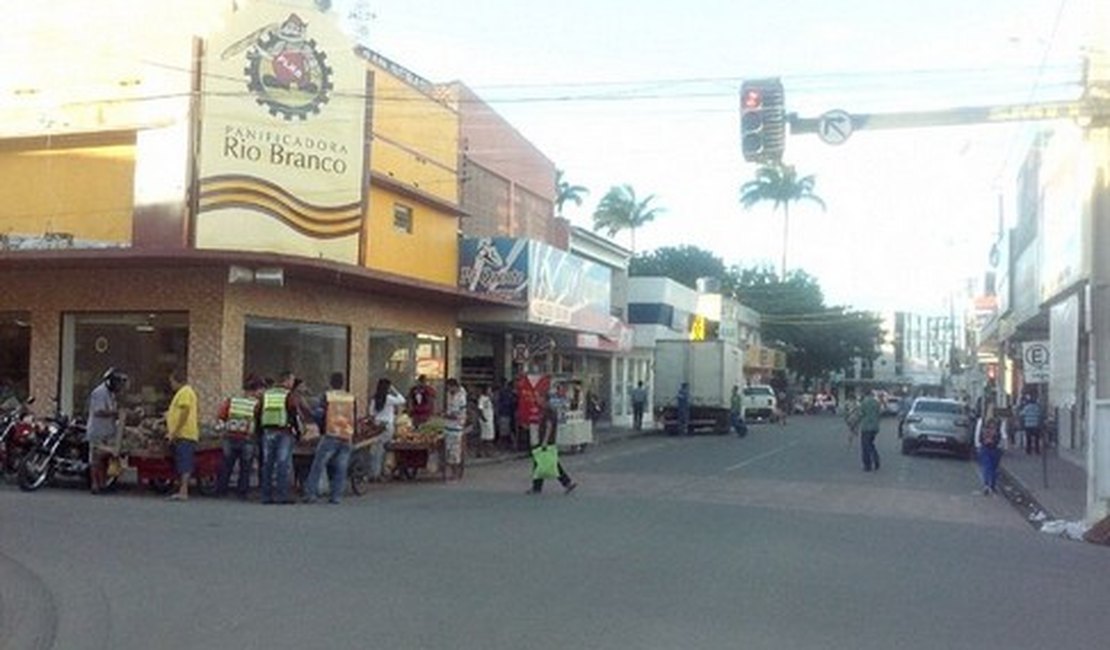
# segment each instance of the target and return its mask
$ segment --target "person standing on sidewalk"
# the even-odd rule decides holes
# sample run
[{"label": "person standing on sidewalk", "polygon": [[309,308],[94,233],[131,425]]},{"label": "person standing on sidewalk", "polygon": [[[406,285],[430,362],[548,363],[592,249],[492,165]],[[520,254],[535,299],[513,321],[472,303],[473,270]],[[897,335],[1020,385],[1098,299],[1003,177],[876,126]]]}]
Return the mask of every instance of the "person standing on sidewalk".
[{"label": "person standing on sidewalk", "polygon": [[859,424],[862,464],[864,472],[877,471],[880,466],[880,459],[874,442],[880,430],[881,406],[873,390],[865,396],[859,406]]},{"label": "person standing on sidewalk", "polygon": [[647,401],[647,392],[643,385],[643,381],[639,381],[636,388],[630,390],[630,395],[633,412],[633,427],[635,431],[642,431],[642,426],[644,413]]},{"label": "person standing on sidewalk", "polygon": [[105,450],[114,444],[118,436],[121,410],[118,405],[117,396],[128,380],[127,375],[113,367],[108,369],[101,378],[101,382],[91,391],[88,401],[88,413],[85,440],[88,444],[88,458],[90,474],[90,493],[99,495],[107,483],[107,465],[112,455]]},{"label": "person standing on sidewalk", "polygon": [[479,436],[478,457],[489,456],[495,440],[495,423],[494,406],[488,386],[482,386],[477,401],[477,410],[479,425]]},{"label": "person standing on sidewalk", "polygon": [[457,480],[462,478],[464,457],[464,431],[467,421],[468,401],[466,392],[457,379],[449,378],[446,383],[447,391],[447,400],[445,412],[444,445],[449,479]]},{"label": "person standing on sidewalk", "polygon": [[690,434],[690,401],[689,384],[683,381],[676,396],[677,424],[677,435],[684,436]]},{"label": "person standing on sidewalk", "polygon": [[1041,441],[1043,412],[1039,403],[1034,397],[1029,396],[1027,401],[1021,409],[1019,413],[1024,431],[1025,443],[1025,451],[1026,455],[1041,453]]},{"label": "person standing on sidewalk", "polygon": [[329,504],[339,504],[346,480],[357,416],[357,409],[354,396],[345,390],[346,382],[343,372],[336,372],[331,375],[329,382],[330,389],[324,394],[321,404],[323,414],[321,426],[322,436],[317,445],[310,470],[304,485],[304,502],[313,503],[319,499],[319,482],[326,467],[330,479]]},{"label": "person standing on sidewalk", "polygon": [[299,418],[298,399],[293,392],[297,380],[291,371],[284,371],[281,376],[279,383],[263,392],[261,421],[262,427],[262,470],[261,501],[265,504],[278,503],[291,505],[291,476],[292,454]]},{"label": "person standing on sidewalk", "polygon": [[1006,419],[998,417],[994,404],[987,404],[984,416],[977,421],[975,433],[975,445],[980,466],[983,485],[982,491],[984,495],[991,495],[997,492],[996,486],[1002,451],[1001,441],[1007,432]]},{"label": "person standing on sidewalk", "polygon": [[370,471],[371,481],[376,482],[384,479],[383,473],[386,454],[386,445],[394,439],[396,419],[398,408],[405,406],[406,402],[405,397],[396,389],[388,378],[380,378],[377,383],[371,403],[370,415],[374,428],[377,432],[372,438],[370,449]]},{"label": "person standing on sidewalk", "polygon": [[515,424],[516,398],[512,384],[507,380],[502,380],[501,385],[496,395],[497,425],[497,436],[503,445],[505,440],[513,451],[518,450],[518,437]]},{"label": "person standing on sidewalk", "polygon": [[227,398],[219,409],[218,418],[224,425],[224,434],[222,443],[223,461],[217,485],[217,496],[227,495],[232,470],[238,465],[237,494],[239,499],[246,500],[249,494],[250,474],[257,444],[256,435],[260,413],[260,404],[259,400],[264,384],[260,380],[251,378],[244,386],[244,395]]},{"label": "person standing on sidewalk", "polygon": [[165,417],[167,428],[167,438],[172,445],[176,472],[178,479],[178,491],[169,496],[168,500],[185,501],[189,497],[189,481],[194,472],[196,447],[199,440],[198,409],[197,396],[192,387],[187,384],[184,371],[179,369],[171,372],[169,376],[169,382],[174,394]]}]

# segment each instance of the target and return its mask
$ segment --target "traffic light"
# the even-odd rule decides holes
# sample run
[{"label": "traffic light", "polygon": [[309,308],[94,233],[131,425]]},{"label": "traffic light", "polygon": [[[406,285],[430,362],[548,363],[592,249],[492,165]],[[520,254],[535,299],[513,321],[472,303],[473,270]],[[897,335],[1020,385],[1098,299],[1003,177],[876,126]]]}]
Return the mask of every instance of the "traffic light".
[{"label": "traffic light", "polygon": [[778,78],[743,81],[740,92],[742,153],[747,162],[780,162],[784,150],[786,121],[783,86]]}]

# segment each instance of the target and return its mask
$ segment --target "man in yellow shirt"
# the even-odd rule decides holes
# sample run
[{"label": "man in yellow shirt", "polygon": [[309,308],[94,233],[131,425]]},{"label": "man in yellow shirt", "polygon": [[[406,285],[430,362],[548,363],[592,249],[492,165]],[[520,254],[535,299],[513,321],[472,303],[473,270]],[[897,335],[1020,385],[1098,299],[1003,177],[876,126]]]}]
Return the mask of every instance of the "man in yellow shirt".
[{"label": "man in yellow shirt", "polygon": [[169,409],[166,414],[167,438],[173,446],[175,466],[179,482],[178,491],[169,497],[170,500],[183,501],[188,499],[189,481],[194,471],[196,445],[199,439],[198,412],[196,392],[187,384],[184,372],[176,369],[169,376],[170,385],[174,393]]}]

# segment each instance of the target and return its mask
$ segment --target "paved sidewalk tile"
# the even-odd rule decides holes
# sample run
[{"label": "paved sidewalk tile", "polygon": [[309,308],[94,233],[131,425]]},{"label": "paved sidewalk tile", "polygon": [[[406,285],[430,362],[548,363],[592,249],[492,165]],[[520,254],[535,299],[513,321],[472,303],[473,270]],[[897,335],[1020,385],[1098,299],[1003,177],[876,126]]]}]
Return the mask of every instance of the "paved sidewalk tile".
[{"label": "paved sidewalk tile", "polygon": [[1084,519],[1086,514],[1087,484],[1087,475],[1084,468],[1051,452],[1045,457],[1038,455],[1027,455],[1021,449],[1009,449],[1003,457],[1000,467],[1040,504],[1049,518],[1076,521]]}]

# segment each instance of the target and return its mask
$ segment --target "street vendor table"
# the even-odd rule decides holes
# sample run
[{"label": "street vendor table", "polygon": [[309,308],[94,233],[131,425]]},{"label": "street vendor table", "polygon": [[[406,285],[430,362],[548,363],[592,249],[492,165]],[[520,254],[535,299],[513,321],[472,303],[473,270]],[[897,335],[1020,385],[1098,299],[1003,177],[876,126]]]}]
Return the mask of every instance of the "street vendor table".
[{"label": "street vendor table", "polygon": [[433,442],[399,441],[386,442],[385,449],[393,454],[394,461],[393,472],[394,476],[410,480],[415,479],[419,471],[428,467],[429,459],[432,453],[438,454],[438,470],[441,480],[447,481],[446,446],[442,437]]},{"label": "street vendor table", "polygon": [[[127,453],[127,465],[136,470],[138,483],[158,492],[166,492],[171,488],[176,477],[176,472],[172,447],[159,447],[154,449],[134,450]],[[222,448],[216,444],[201,442],[197,447],[195,454],[195,468],[192,476],[200,493],[209,495],[215,492],[223,461]]]}]

